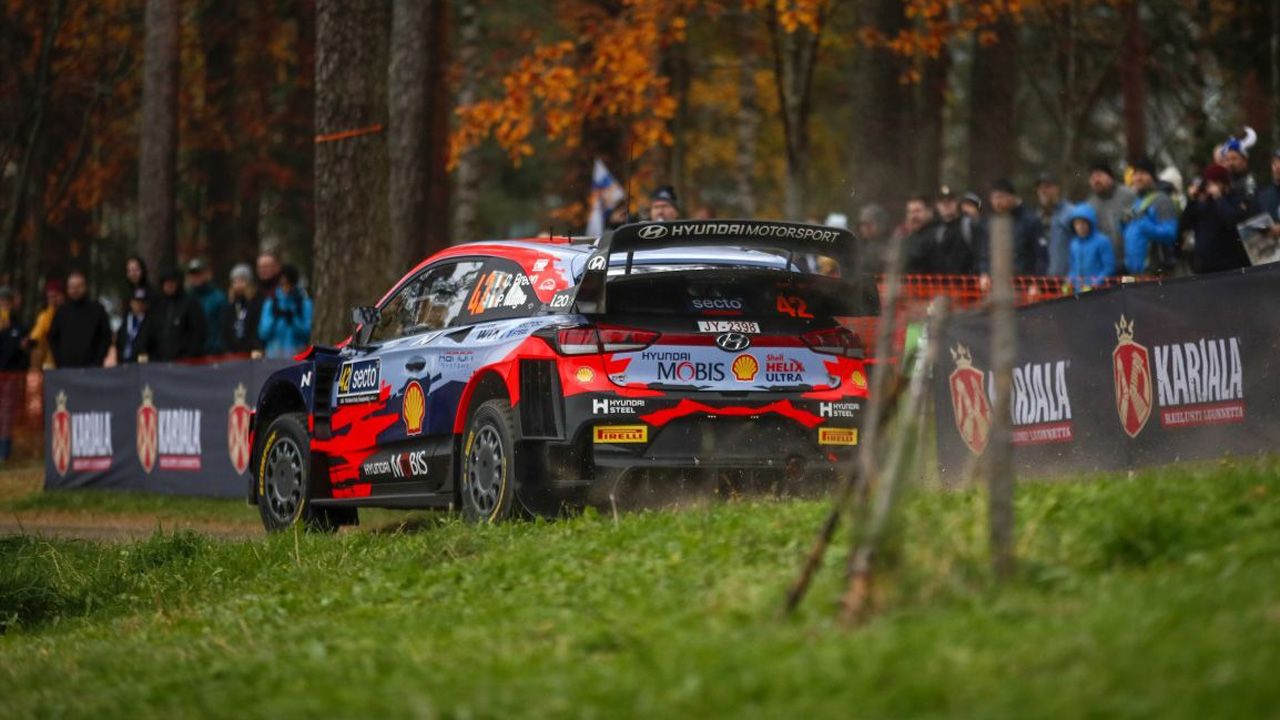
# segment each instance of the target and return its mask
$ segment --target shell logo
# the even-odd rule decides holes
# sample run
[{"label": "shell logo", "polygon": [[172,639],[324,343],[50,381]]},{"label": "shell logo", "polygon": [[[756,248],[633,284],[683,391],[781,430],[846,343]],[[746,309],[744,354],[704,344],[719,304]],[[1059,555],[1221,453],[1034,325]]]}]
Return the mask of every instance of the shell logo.
[{"label": "shell logo", "polygon": [[736,380],[743,382],[750,382],[756,378],[759,368],[759,364],[754,356],[747,354],[741,354],[732,362],[731,369]]},{"label": "shell logo", "polygon": [[425,394],[420,384],[416,381],[411,381],[406,387],[403,402],[402,415],[405,425],[407,434],[412,436],[421,434],[425,412]]},{"label": "shell logo", "polygon": [[867,389],[867,380],[865,374],[860,370],[855,370],[851,375],[851,382],[853,389],[861,391]]},{"label": "shell logo", "polygon": [[589,367],[583,366],[576,369],[575,376],[576,380],[580,383],[590,383],[594,378],[594,372]]}]

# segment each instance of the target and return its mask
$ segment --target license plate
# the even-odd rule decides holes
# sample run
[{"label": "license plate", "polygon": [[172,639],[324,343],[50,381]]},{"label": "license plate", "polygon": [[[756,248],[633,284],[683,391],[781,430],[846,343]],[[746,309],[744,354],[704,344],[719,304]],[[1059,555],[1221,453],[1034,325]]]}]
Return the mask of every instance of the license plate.
[{"label": "license plate", "polygon": [[758,322],[742,321],[721,320],[719,321],[698,321],[698,328],[699,332],[708,333],[716,333],[735,332],[749,334],[759,334],[760,330]]}]

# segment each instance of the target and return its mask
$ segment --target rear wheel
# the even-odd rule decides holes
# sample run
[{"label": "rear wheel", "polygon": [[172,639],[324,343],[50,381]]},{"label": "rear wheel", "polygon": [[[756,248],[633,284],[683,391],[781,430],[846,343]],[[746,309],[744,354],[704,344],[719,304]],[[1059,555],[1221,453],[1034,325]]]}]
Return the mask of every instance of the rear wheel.
[{"label": "rear wheel", "polygon": [[279,532],[299,523],[308,531],[335,532],[339,524],[338,519],[324,508],[316,508],[310,505],[311,488],[310,445],[304,414],[292,413],[279,416],[270,423],[258,459],[258,506],[265,529],[269,532]]},{"label": "rear wheel", "polygon": [[460,507],[465,519],[475,522],[497,522],[512,517],[517,507],[516,494],[520,461],[513,416],[510,405],[506,400],[496,399],[484,402],[473,412],[463,442],[460,487]]}]

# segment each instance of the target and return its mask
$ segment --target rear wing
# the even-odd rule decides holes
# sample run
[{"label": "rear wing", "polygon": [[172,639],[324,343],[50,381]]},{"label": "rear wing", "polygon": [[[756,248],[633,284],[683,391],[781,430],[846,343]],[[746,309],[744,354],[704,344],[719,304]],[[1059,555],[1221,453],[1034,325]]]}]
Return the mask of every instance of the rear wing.
[{"label": "rear wing", "polygon": [[687,246],[726,246],[780,249],[793,254],[815,254],[833,257],[848,257],[856,241],[854,235],[846,229],[789,222],[737,220],[632,223],[605,233],[587,262],[586,271],[575,289],[573,298],[559,301],[562,306],[574,305],[583,313],[603,313],[605,309],[605,289],[610,256],[645,250]]}]

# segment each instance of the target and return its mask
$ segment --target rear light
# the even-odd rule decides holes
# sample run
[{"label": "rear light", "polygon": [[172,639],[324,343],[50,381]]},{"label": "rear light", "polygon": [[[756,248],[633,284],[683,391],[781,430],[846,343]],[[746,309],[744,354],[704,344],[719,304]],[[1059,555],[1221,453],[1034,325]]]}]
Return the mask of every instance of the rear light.
[{"label": "rear light", "polygon": [[652,331],[629,328],[605,326],[601,326],[598,331],[600,342],[604,352],[632,352],[642,350],[653,344],[659,338],[659,333]]},{"label": "rear light", "polygon": [[660,337],[660,333],[652,331],[612,326],[579,326],[552,330],[546,333],[538,333],[550,342],[560,355],[582,355],[606,352],[610,353],[639,351],[653,344]]},{"label": "rear light", "polygon": [[805,343],[815,352],[842,356],[859,359],[864,358],[864,351],[862,343],[856,334],[844,327],[839,326],[828,329],[806,332],[801,336]]}]

